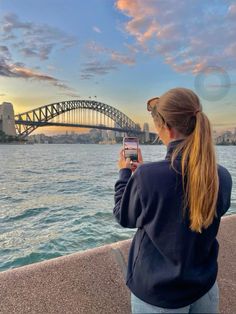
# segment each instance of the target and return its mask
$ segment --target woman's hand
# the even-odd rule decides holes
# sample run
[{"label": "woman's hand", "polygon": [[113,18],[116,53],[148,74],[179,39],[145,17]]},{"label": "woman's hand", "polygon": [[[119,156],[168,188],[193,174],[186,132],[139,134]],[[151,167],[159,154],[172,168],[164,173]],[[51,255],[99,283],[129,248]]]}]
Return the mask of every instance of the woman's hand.
[{"label": "woman's hand", "polygon": [[133,162],[135,161],[130,160],[130,158],[125,158],[124,155],[124,150],[123,148],[120,152],[120,157],[118,163],[118,168],[120,169],[124,168],[128,168],[132,170],[133,173],[139,165],[143,163],[143,160],[140,148],[138,148],[138,162]]}]

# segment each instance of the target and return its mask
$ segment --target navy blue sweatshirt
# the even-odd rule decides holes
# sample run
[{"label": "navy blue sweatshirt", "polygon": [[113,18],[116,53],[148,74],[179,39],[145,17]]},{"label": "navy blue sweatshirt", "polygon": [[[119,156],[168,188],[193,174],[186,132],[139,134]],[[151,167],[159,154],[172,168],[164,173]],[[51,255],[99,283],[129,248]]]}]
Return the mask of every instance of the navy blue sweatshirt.
[{"label": "navy blue sweatshirt", "polygon": [[[126,168],[119,170],[119,178],[115,185],[115,206],[113,210],[114,215],[119,224],[126,228],[138,228],[130,246],[126,283],[132,293],[142,300],[153,305],[165,308],[177,308],[189,305],[205,294],[214,285],[217,275],[217,259],[219,246],[216,238],[221,218],[229,208],[232,186],[232,180],[228,170],[219,165],[218,172],[220,184],[217,205],[217,212],[218,216],[208,228],[199,233],[190,230],[189,209],[188,207],[183,218],[182,203],[183,192],[181,175],[170,167],[171,154],[180,140],[171,142],[167,148],[167,154],[165,160],[140,165],[133,174],[130,169]],[[181,155],[178,155],[174,166],[180,170]]]}]

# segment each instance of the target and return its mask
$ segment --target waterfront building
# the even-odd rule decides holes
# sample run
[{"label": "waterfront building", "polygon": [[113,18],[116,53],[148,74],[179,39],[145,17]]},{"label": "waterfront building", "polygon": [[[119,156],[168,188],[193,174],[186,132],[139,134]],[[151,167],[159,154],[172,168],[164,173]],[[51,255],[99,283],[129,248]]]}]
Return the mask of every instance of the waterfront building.
[{"label": "waterfront building", "polygon": [[216,144],[229,145],[231,144],[234,145],[236,144],[236,138],[235,129],[234,132],[228,131],[228,130],[226,131],[222,134],[216,138],[215,142]]}]

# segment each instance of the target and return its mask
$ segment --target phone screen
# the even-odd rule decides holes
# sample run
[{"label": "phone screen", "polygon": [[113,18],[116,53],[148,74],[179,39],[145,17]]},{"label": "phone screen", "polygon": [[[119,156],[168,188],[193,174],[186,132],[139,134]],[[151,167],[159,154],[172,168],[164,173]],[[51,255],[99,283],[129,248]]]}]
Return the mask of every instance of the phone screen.
[{"label": "phone screen", "polygon": [[136,137],[124,137],[123,141],[124,149],[124,154],[125,158],[130,158],[130,160],[134,161],[138,161],[138,138]]}]

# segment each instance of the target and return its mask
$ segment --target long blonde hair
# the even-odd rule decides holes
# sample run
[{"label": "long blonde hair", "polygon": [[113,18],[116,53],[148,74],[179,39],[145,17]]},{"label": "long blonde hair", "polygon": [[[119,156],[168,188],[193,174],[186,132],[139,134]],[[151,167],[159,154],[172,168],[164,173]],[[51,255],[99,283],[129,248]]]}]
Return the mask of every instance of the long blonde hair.
[{"label": "long blonde hair", "polygon": [[215,215],[217,218],[216,207],[219,187],[219,183],[216,159],[211,127],[209,120],[204,112],[202,112],[202,108],[198,96],[191,90],[184,88],[176,88],[170,90],[160,97],[158,104],[154,107],[152,113],[154,120],[161,127],[164,123],[171,128],[172,127],[184,136],[184,140],[179,143],[173,153],[171,159],[171,164],[174,169],[174,161],[180,152],[182,156],[181,163],[182,183],[184,192],[183,207],[184,215],[188,206],[189,208],[190,227],[192,231],[202,232],[202,228],[206,228],[212,224]]}]

